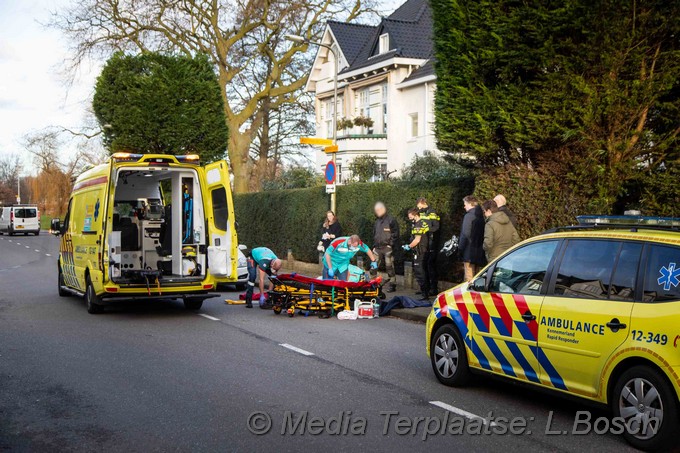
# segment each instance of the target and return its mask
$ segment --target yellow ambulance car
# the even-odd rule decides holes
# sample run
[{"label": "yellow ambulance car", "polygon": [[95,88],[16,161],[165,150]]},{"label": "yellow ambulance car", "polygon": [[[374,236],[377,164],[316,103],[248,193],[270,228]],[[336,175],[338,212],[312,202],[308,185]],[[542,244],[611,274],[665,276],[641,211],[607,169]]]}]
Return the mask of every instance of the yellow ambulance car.
[{"label": "yellow ambulance car", "polygon": [[554,230],[523,242],[493,261],[472,280],[439,295],[427,320],[427,349],[435,376],[445,385],[460,386],[468,382],[472,372],[490,373],[610,405],[621,434],[635,447],[646,450],[678,448],[680,381],[680,219],[618,216],[581,216],[579,225]]},{"label": "yellow ambulance car", "polygon": [[204,299],[211,297],[218,283],[236,282],[237,278],[238,248],[228,167],[224,160],[201,166],[197,155],[177,156],[153,154],[119,153],[112,154],[110,161],[86,171],[75,182],[64,221],[53,219],[51,230],[61,238],[58,262],[58,291],[60,296],[75,295],[84,296],[90,313],[100,313],[107,300],[161,298],[182,299],[187,309],[200,309]]}]

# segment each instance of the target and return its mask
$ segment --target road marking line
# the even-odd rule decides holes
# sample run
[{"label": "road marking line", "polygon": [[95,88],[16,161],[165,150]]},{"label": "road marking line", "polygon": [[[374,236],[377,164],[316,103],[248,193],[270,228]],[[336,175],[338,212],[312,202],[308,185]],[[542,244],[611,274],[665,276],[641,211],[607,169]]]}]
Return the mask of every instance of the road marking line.
[{"label": "road marking line", "polygon": [[33,251],[40,253],[40,250],[36,249]]},{"label": "road marking line", "polygon": [[490,422],[482,417],[459,408],[450,405],[440,401],[430,401],[429,403],[435,406],[439,407],[448,411],[472,420],[481,420],[484,425],[490,424],[490,426],[497,426],[497,423],[492,421]]},{"label": "road marking line", "polygon": [[21,243],[17,242],[16,245],[21,245]]},{"label": "road marking line", "polygon": [[221,319],[214,317],[210,316],[210,315],[199,313],[199,317],[200,316],[213,321],[218,321]]},{"label": "road marking line", "polygon": [[46,252],[45,256],[50,257],[51,257],[51,254],[47,254]]},{"label": "road marking line", "polygon": [[30,248],[30,246],[25,246],[25,248]]},{"label": "road marking line", "polygon": [[288,349],[306,356],[312,356],[315,354],[313,353],[305,350],[291,345],[286,343],[282,343],[284,344],[278,344],[281,346]]}]

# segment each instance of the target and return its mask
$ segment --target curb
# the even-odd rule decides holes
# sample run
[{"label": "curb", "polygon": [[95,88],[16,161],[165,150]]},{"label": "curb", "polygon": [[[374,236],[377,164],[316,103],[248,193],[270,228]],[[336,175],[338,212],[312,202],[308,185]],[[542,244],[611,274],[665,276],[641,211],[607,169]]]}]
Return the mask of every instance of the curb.
[{"label": "curb", "polygon": [[418,307],[414,308],[410,308],[406,309],[404,308],[394,309],[390,311],[388,317],[392,317],[400,319],[424,324],[431,310],[431,307]]}]

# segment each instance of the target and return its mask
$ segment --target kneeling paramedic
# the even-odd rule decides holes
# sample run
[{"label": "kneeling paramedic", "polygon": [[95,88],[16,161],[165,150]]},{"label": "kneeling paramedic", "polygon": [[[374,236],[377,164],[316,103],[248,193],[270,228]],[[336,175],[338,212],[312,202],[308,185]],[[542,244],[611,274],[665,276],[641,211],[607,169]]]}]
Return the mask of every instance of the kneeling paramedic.
[{"label": "kneeling paramedic", "polygon": [[419,210],[414,208],[408,211],[408,218],[413,224],[411,232],[411,242],[401,247],[407,251],[412,250],[414,255],[413,262],[413,271],[420,288],[422,296],[421,300],[425,301],[429,300],[430,284],[430,280],[427,271],[425,259],[426,259],[428,250],[429,228],[426,222],[421,218]]},{"label": "kneeling paramedic", "polygon": [[[252,250],[247,261],[248,265],[248,287],[246,293],[246,308],[253,308],[252,301],[255,281],[259,272],[259,283],[260,297],[259,302],[261,307],[265,305],[266,301],[264,290],[264,285],[265,277],[276,274],[282,265],[282,261],[269,249],[265,247],[259,247]],[[269,290],[273,289],[273,284],[271,281],[269,285]]]},{"label": "kneeling paramedic", "polygon": [[354,255],[360,251],[366,253],[372,261],[371,265],[371,269],[377,269],[377,256],[372,252],[368,246],[363,243],[358,235],[354,235],[347,237],[343,237],[337,238],[331,242],[324,255],[323,264],[323,279],[336,279],[347,281],[350,262]]}]

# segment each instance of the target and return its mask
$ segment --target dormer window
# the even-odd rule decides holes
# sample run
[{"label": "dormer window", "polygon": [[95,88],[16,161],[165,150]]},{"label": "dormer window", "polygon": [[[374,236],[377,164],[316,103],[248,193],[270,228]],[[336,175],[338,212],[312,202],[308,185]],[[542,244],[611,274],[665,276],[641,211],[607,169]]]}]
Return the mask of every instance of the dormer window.
[{"label": "dormer window", "polygon": [[389,51],[390,50],[389,39],[389,34],[385,33],[385,34],[380,35],[379,42],[379,53],[381,54]]}]

